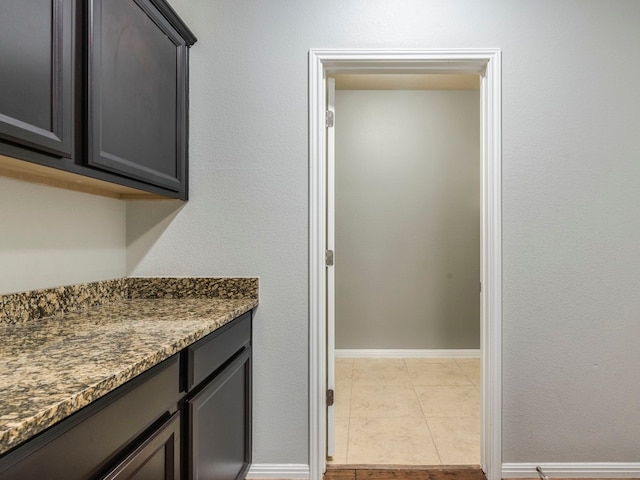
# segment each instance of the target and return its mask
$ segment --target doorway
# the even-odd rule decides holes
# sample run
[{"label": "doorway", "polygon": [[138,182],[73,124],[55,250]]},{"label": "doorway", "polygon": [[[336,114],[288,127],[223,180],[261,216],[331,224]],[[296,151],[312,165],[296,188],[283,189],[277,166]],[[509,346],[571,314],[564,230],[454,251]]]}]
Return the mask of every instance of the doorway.
[{"label": "doorway", "polygon": [[501,282],[500,101],[500,51],[495,49],[477,50],[311,50],[309,55],[310,129],[310,324],[310,478],[320,480],[326,467],[325,456],[327,443],[327,325],[325,321],[327,313],[326,220],[326,157],[327,135],[325,127],[326,93],[326,79],[331,75],[347,73],[404,73],[477,74],[481,76],[481,239],[481,325],[482,415],[481,466],[489,480],[501,479],[501,383],[500,372],[501,348]]},{"label": "doorway", "polygon": [[[329,133],[328,153],[332,150],[331,139],[335,137],[335,168],[328,169],[328,245],[335,245],[335,264],[327,273],[335,275],[335,286],[328,282],[328,316],[335,304],[335,378],[328,372],[328,388],[335,391],[334,423],[329,407],[327,420],[328,464],[334,467],[350,465],[480,465],[480,382],[479,367],[480,345],[480,214],[479,75],[402,75],[336,75],[334,92],[328,90],[329,106],[335,103],[334,134]],[[331,347],[327,353],[330,366]]]}]

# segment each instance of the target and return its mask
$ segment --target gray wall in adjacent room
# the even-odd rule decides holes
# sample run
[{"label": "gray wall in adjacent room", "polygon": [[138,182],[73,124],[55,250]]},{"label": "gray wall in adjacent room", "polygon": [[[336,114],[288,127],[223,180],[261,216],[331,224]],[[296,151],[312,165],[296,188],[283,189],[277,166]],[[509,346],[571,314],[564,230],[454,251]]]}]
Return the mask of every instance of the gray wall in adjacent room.
[{"label": "gray wall in adjacent room", "polygon": [[480,265],[480,184],[479,91],[409,90],[337,90],[336,95],[335,149],[336,205],[336,349],[476,349],[480,347],[480,300],[479,293]]}]

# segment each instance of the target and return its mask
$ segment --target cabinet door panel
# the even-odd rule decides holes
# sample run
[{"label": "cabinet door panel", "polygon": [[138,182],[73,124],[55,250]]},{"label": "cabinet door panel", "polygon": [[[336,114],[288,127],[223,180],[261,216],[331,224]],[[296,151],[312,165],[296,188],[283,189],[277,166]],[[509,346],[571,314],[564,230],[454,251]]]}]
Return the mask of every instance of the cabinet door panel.
[{"label": "cabinet door panel", "polygon": [[0,56],[2,63],[0,74],[0,138],[31,148],[70,158],[72,141],[72,104],[73,4],[71,0],[31,0],[27,1],[0,1]]},{"label": "cabinet door panel", "polygon": [[89,165],[177,191],[184,189],[186,147],[184,139],[186,127],[186,70],[187,48],[184,40],[148,0],[90,0],[90,12],[89,89]]},{"label": "cabinet door panel", "polygon": [[189,445],[189,478],[195,480],[236,480],[245,476],[251,461],[251,362],[250,349],[247,349],[188,402],[189,423],[192,434]]}]

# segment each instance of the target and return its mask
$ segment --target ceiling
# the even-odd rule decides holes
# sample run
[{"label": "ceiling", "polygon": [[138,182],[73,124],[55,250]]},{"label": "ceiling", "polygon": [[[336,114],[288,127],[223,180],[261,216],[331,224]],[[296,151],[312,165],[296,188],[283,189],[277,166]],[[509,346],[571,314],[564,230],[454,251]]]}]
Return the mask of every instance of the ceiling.
[{"label": "ceiling", "polygon": [[480,85],[480,75],[476,74],[340,74],[334,76],[336,83],[336,90],[478,90]]}]

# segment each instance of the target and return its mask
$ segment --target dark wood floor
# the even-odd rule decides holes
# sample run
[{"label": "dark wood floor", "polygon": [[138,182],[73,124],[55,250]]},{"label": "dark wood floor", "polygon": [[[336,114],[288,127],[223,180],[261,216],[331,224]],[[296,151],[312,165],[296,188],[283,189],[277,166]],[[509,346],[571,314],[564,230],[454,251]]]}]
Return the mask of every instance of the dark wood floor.
[{"label": "dark wood floor", "polygon": [[352,465],[346,465],[342,466],[328,466],[323,480],[486,480],[485,475],[479,467],[453,467],[439,466],[435,467],[405,466],[398,466]]},{"label": "dark wood floor", "polygon": [[[414,466],[360,465],[333,466],[329,465],[324,476],[324,480],[487,480],[480,467],[441,466],[433,467]],[[621,480],[619,479],[596,479],[592,478],[586,479],[571,478],[573,479],[554,478],[550,480]],[[510,479],[513,480],[540,480],[537,478],[529,479]],[[640,480],[628,478],[624,480]]]}]

